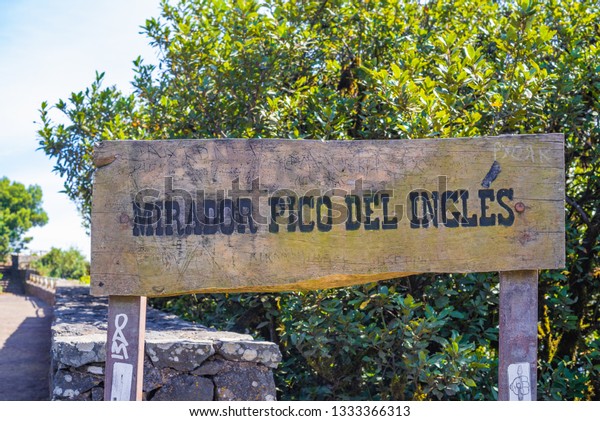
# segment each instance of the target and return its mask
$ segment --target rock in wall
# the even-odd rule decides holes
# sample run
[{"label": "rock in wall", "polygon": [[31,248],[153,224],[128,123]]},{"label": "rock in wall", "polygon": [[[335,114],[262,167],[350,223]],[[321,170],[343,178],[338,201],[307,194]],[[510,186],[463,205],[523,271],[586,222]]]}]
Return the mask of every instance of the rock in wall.
[{"label": "rock in wall", "polygon": [[[276,400],[276,392],[272,370],[276,368],[281,360],[279,348],[273,343],[253,340],[249,335],[218,331],[184,321],[174,316],[149,308],[147,314],[144,369],[143,396],[145,400]],[[52,331],[51,382],[51,400],[103,400],[104,382],[104,366],[106,358],[106,323],[108,306],[107,300],[89,296],[87,287],[58,287],[56,291]]]}]

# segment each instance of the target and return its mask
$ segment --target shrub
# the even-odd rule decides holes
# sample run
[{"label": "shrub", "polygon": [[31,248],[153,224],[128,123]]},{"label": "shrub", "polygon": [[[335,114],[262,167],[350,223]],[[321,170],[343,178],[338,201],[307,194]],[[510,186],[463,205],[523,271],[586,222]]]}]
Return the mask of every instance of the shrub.
[{"label": "shrub", "polygon": [[78,279],[89,275],[90,266],[84,255],[78,250],[74,248],[70,248],[67,250],[63,250],[53,247],[50,251],[31,264],[32,268],[36,270],[42,275],[52,277],[70,279]]}]

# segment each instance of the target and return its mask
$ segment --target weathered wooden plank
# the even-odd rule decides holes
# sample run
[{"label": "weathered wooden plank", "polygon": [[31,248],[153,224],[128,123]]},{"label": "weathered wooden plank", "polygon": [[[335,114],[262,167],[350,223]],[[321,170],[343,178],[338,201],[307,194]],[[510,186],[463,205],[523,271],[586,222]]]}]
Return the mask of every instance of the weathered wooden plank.
[{"label": "weathered wooden plank", "polygon": [[461,139],[391,140],[354,141],[250,140],[115,141],[102,143],[94,153],[100,167],[95,174],[92,219],[92,293],[96,295],[169,295],[192,292],[273,291],[335,287],[392,278],[410,273],[499,271],[556,268],[564,267],[564,165],[563,134]]},{"label": "weathered wooden plank", "polygon": [[104,396],[104,401],[129,401],[142,400],[145,325],[146,321],[146,297],[110,296],[109,301],[107,343]]},{"label": "weathered wooden plank", "polygon": [[500,272],[500,309],[499,338],[498,399],[502,401],[537,401],[537,333],[538,311],[538,271],[532,271]]}]

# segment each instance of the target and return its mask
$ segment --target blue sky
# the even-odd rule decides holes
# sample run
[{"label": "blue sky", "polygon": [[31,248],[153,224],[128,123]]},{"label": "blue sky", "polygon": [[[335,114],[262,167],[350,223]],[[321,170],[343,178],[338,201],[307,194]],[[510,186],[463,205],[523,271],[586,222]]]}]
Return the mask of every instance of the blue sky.
[{"label": "blue sky", "polygon": [[[72,91],[79,91],[90,85],[97,70],[106,72],[105,85],[117,85],[122,91],[131,91],[132,61],[140,54],[146,62],[156,62],[156,55],[139,28],[147,18],[159,15],[159,0],[109,0],[95,1],[73,0],[0,0],[0,176],[29,185],[38,184],[43,188],[44,208],[50,217],[47,226],[30,230],[27,234],[34,237],[29,249],[35,251],[49,250],[53,246],[63,248],[76,247],[89,257],[90,240],[81,225],[81,219],[73,204],[62,192],[62,179],[52,172],[53,162],[37,148],[38,110],[42,101],[47,100],[51,105],[61,98],[66,100]],[[58,121],[59,114],[54,112],[52,118]]]}]

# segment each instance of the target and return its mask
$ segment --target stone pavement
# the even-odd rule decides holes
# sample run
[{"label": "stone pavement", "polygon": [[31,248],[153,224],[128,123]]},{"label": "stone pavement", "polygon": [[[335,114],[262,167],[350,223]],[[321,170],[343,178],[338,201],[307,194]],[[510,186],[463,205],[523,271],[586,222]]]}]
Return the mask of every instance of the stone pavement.
[{"label": "stone pavement", "polygon": [[0,293],[0,401],[26,401],[49,400],[49,393],[50,335],[52,318],[52,307],[34,297],[25,296],[21,284],[10,279],[5,275],[1,282],[4,292]]}]

